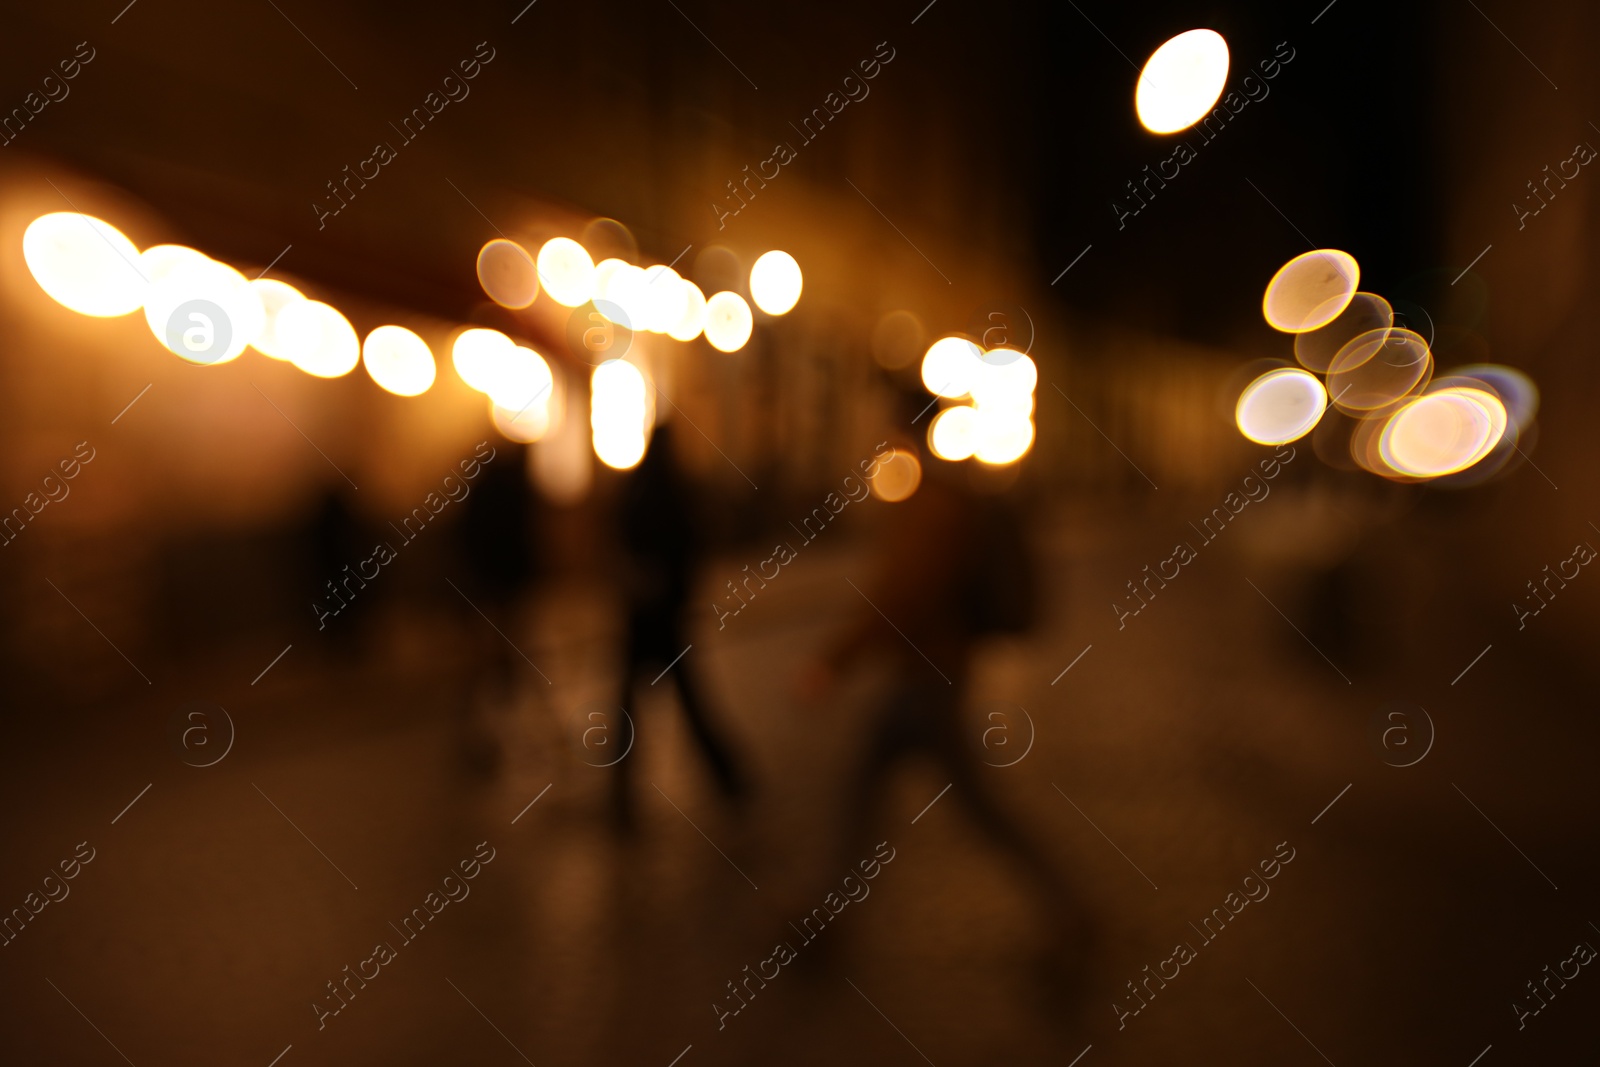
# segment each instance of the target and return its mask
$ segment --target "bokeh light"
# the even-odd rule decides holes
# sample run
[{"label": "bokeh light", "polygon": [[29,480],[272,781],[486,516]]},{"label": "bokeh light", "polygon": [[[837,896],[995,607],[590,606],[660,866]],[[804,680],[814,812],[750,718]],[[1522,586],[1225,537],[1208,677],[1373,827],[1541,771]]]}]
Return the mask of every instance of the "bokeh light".
[{"label": "bokeh light", "polygon": [[873,356],[878,365],[888,370],[898,370],[909,366],[923,354],[926,344],[926,331],[919,317],[910,311],[901,309],[889,312],[880,319],[873,332],[872,341]]},{"label": "bokeh light", "polygon": [[929,448],[937,458],[952,462],[958,462],[971,458],[977,446],[977,412],[973,407],[966,405],[956,405],[941,411],[931,422],[928,433]]},{"label": "bokeh light", "polygon": [[1251,382],[1240,395],[1235,410],[1236,423],[1242,435],[1256,443],[1270,445],[1284,444],[1301,438],[1316,426],[1327,406],[1328,395],[1321,381],[1313,374],[1297,368],[1284,367],[1268,371]]},{"label": "bokeh light", "polygon": [[1032,411],[1032,399],[1038,376],[1036,364],[1028,355],[1003,350],[984,354],[970,380],[968,390],[975,404],[982,408],[1006,408],[1020,410],[1025,414]]},{"label": "bokeh light", "polygon": [[142,263],[149,256],[151,282],[145,293],[144,312],[150,331],[165,348],[189,362],[211,365],[232,361],[258,338],[265,324],[265,312],[258,292],[238,270],[181,246],[157,246],[141,256]]},{"label": "bokeh light", "polygon": [[795,306],[801,295],[803,287],[803,276],[799,264],[789,253],[779,250],[772,250],[758,257],[750,272],[749,282],[752,301],[765,313],[776,316],[785,314]]},{"label": "bokeh light", "polygon": [[922,477],[921,465],[913,451],[905,448],[899,448],[887,459],[880,462],[877,471],[869,481],[870,492],[879,499],[891,503],[904,501],[916,492]]},{"label": "bokeh light", "polygon": [[360,340],[354,328],[342,313],[328,304],[319,301],[305,300],[286,304],[277,315],[277,336],[289,358],[299,369],[314,376],[328,378],[339,377],[352,371],[360,360],[361,348]]},{"label": "bokeh light", "polygon": [[642,269],[618,260],[606,260],[596,268],[596,284],[593,298],[596,310],[609,321],[632,331],[645,330],[647,295],[647,275]]},{"label": "bokeh light", "polygon": [[1010,464],[1022,458],[1031,448],[1035,435],[1034,423],[1026,412],[1006,408],[988,409],[976,408],[976,418],[974,424],[974,458],[987,465],[998,466]]},{"label": "bokeh light", "polygon": [[1374,330],[1386,330],[1394,324],[1394,313],[1390,302],[1376,294],[1357,291],[1343,311],[1330,322],[1315,329],[1294,335],[1294,355],[1300,364],[1313,372],[1326,373],[1343,347],[1356,337]]},{"label": "bokeh light", "polygon": [[1431,478],[1465,470],[1486,457],[1499,442],[1507,426],[1507,411],[1497,396],[1485,390],[1466,387],[1447,387],[1412,399],[1387,420],[1379,437],[1378,450],[1384,462],[1404,476]]},{"label": "bokeh light", "polygon": [[1270,326],[1283,332],[1301,333],[1317,329],[1334,321],[1351,302],[1358,288],[1360,270],[1357,261],[1347,253],[1334,249],[1320,249],[1297,256],[1282,266],[1268,283],[1263,300],[1263,313]]},{"label": "bokeh light", "polygon": [[591,402],[590,419],[593,449],[599,459],[612,469],[625,470],[636,466],[645,455],[650,418],[649,387],[641,371],[627,360],[612,359],[595,368],[591,378]]},{"label": "bokeh light", "polygon": [[548,241],[540,248],[537,259],[539,280],[547,294],[556,302],[567,307],[577,307],[589,301],[595,294],[596,283],[594,263],[588,251],[576,241],[565,237],[557,237]]},{"label": "bokeh light", "polygon": [[1225,38],[1211,29],[1194,29],[1173,37],[1157,48],[1147,61],[1138,79],[1135,96],[1136,113],[1142,125],[1151,132],[1163,134],[1181,131],[1201,120],[1213,107],[1225,87],[1230,63],[1229,51]]},{"label": "bokeh light", "polygon": [[23,234],[23,256],[30,273],[48,296],[73,311],[95,317],[112,317],[131,314],[144,304],[147,276],[139,267],[140,253],[134,244],[115,227],[97,218],[75,212],[58,212],[41,215],[30,223]]},{"label": "bokeh light", "polygon": [[1414,331],[1402,328],[1380,328],[1361,334],[1341,348],[1327,374],[1327,391],[1337,409],[1352,414],[1379,412],[1425,386],[1432,374],[1433,360],[1426,340]]},{"label": "bokeh light", "polygon": [[480,249],[476,264],[477,275],[484,292],[496,303],[511,309],[525,308],[533,303],[539,292],[539,278],[533,260],[521,245],[508,239],[499,238],[489,241]]},{"label": "bokeh light", "polygon": [[753,330],[753,315],[749,306],[742,297],[730,291],[722,291],[713,295],[707,302],[704,331],[707,340],[712,346],[720,351],[729,353],[737,351],[747,343]]},{"label": "bokeh light", "polygon": [[277,332],[278,315],[287,304],[307,299],[300,291],[290,284],[274,279],[261,278],[249,283],[263,309],[263,325],[250,345],[263,354],[273,359],[286,360],[290,358]]},{"label": "bokeh light", "polygon": [[469,328],[458,335],[452,346],[452,363],[458,375],[470,388],[488,394],[508,364],[514,359],[516,346],[510,337],[496,330],[484,328]]},{"label": "bokeh light", "polygon": [[984,369],[981,351],[975,343],[958,336],[947,336],[936,341],[926,350],[921,366],[921,377],[926,389],[938,396],[953,399],[968,395],[975,379]]},{"label": "bokeh light", "polygon": [[396,325],[384,325],[371,330],[362,346],[362,359],[369,375],[381,388],[395,395],[406,397],[417,396],[427,391],[435,381],[437,372],[434,357],[426,342],[412,330]]},{"label": "bokeh light", "polygon": [[666,331],[673,339],[684,342],[691,341],[703,331],[706,322],[707,301],[701,289],[694,283],[686,279],[680,279],[677,284],[682,296],[682,306],[678,320],[669,325]]},{"label": "bokeh light", "polygon": [[548,405],[554,383],[552,371],[546,360],[537,352],[525,346],[516,345],[504,359],[497,361],[497,369],[487,393],[495,404],[514,413]]},{"label": "bokeh light", "polygon": [[642,295],[643,327],[651,332],[666,333],[674,326],[678,326],[687,314],[688,293],[682,288],[682,278],[671,266],[655,265],[644,270],[645,284]]},{"label": "bokeh light", "polygon": [[1449,376],[1453,379],[1468,379],[1467,384],[1475,384],[1495,394],[1506,408],[1510,426],[1519,433],[1530,427],[1539,410],[1539,389],[1528,375],[1514,368],[1496,364],[1475,364],[1454,369]]}]

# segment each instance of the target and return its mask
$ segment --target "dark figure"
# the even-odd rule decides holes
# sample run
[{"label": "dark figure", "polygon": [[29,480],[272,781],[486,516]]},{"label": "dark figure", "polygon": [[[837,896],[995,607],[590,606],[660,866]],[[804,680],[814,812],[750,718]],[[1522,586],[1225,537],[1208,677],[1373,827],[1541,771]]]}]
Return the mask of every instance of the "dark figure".
[{"label": "dark figure", "polygon": [[[849,870],[873,853],[876,809],[890,772],[908,759],[921,756],[935,764],[941,781],[950,782],[950,799],[962,804],[987,841],[1001,849],[1028,878],[1039,899],[1044,922],[1040,946],[1054,967],[1078,965],[1088,929],[1080,924],[1079,895],[1018,824],[996,803],[981,781],[979,732],[962,725],[971,658],[977,641],[988,635],[1017,632],[1031,626],[1035,585],[1030,555],[1019,521],[998,499],[975,494],[966,485],[967,470],[900,447],[918,460],[924,475],[912,497],[887,506],[875,575],[859,584],[866,597],[856,618],[801,680],[803,693],[817,699],[833,690],[837,674],[869,656],[888,662],[891,694],[876,711],[865,751],[846,787],[845,827],[831,870]],[[884,464],[907,462],[904,455],[887,458],[878,453]]]},{"label": "dark figure", "polygon": [[[622,706],[629,722],[637,732],[636,691],[641,684],[650,685],[663,673],[672,678],[691,731],[723,794],[731,800],[743,799],[746,785],[726,747],[710,724],[692,653],[686,656],[686,606],[702,551],[690,489],[676,463],[671,426],[663,425],[655,430],[646,456],[628,477],[618,508],[626,621]],[[625,758],[616,763],[613,781],[613,816],[623,831],[632,829],[633,812],[629,777],[633,759]]]},{"label": "dark figure", "polygon": [[[457,552],[462,564],[457,582],[461,596],[447,590],[443,594],[459,601],[468,632],[477,635],[485,656],[480,667],[481,701],[490,708],[507,709],[515,699],[518,673],[525,656],[512,644],[519,641],[519,612],[534,577],[537,503],[526,473],[526,446],[503,442],[495,444],[495,450],[458,504],[461,510],[455,531]],[[491,771],[499,762],[500,746],[490,721],[471,722],[473,708],[469,706],[463,749],[469,764],[480,771]]]}]

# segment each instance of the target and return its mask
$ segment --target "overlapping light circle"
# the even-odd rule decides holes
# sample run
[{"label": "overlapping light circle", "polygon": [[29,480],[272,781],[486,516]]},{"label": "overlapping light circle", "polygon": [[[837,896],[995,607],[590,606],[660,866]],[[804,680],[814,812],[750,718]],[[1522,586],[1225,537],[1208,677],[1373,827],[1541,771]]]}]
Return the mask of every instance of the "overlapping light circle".
[{"label": "overlapping light circle", "polygon": [[1318,329],[1334,321],[1349,305],[1358,289],[1360,270],[1355,257],[1336,249],[1318,249],[1295,257],[1282,266],[1268,284],[1263,300],[1263,314],[1270,325],[1283,332],[1298,334]]},{"label": "overlapping light circle", "polygon": [[108,222],[77,212],[58,212],[41,215],[30,223],[23,235],[23,256],[29,271],[48,296],[75,312],[96,317],[117,317],[138,310],[145,302],[146,278],[138,266],[140,253],[129,239]]},{"label": "overlapping light circle", "polygon": [[[1510,461],[1519,435],[1530,427],[1538,405],[1538,390],[1526,375],[1512,368],[1480,363],[1434,380],[1435,360],[1430,339],[1397,324],[1392,304],[1379,294],[1357,291],[1361,271],[1353,256],[1337,249],[1321,249],[1293,258],[1274,274],[1263,297],[1262,312],[1271,326],[1294,335],[1294,355],[1303,367],[1279,367],[1258,376],[1241,392],[1235,407],[1235,424],[1246,439],[1271,446],[1297,440],[1316,427],[1330,405],[1345,418],[1327,442],[1347,442],[1350,459],[1361,469],[1404,483],[1450,477],[1450,485],[1473,485],[1492,477]],[[1336,467],[1344,460],[1328,457]]]}]

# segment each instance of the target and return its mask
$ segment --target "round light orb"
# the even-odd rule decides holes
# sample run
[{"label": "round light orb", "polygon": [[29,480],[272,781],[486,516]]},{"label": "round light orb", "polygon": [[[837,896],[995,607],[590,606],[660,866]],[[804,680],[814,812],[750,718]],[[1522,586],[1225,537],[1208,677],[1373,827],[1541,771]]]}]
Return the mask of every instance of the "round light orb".
[{"label": "round light orb", "polygon": [[1278,270],[1268,284],[1263,299],[1263,314],[1270,326],[1283,332],[1298,334],[1318,329],[1331,323],[1342,314],[1355,296],[1360,278],[1359,265],[1352,255],[1336,249],[1319,249],[1294,257]]},{"label": "round light orb", "polygon": [[666,333],[675,340],[682,342],[691,341],[703,331],[706,322],[707,308],[707,300],[700,288],[691,281],[681,278],[678,284],[682,298],[681,314],[675,323],[668,326]]},{"label": "round light orb", "polygon": [[263,308],[263,326],[250,345],[269,358],[286,360],[290,358],[277,334],[277,318],[282,309],[288,304],[306,299],[294,286],[278,280],[264,278],[251,281],[250,286],[255,293]]},{"label": "round light orb", "polygon": [[958,462],[972,457],[977,446],[977,411],[966,404],[947,408],[938,414],[931,422],[928,433],[929,448],[937,458],[952,462]]},{"label": "round light orb", "polygon": [[1402,475],[1427,479],[1466,470],[1487,456],[1499,442],[1508,424],[1507,410],[1497,396],[1485,390],[1466,387],[1446,387],[1411,400],[1389,418],[1380,435],[1378,449],[1383,461]]},{"label": "round light orb", "polygon": [[769,315],[780,316],[791,310],[799,300],[803,287],[803,276],[798,262],[788,252],[773,250],[765,253],[756,260],[750,272],[749,281],[751,297],[758,308]]},{"label": "round light orb", "polygon": [[486,295],[497,304],[512,309],[525,308],[533,303],[539,292],[539,276],[533,260],[520,244],[509,239],[499,238],[488,242],[481,248],[476,261],[477,276]]},{"label": "round light orb", "polygon": [[672,267],[663,265],[654,265],[644,270],[643,311],[645,317],[644,328],[655,333],[666,333],[684,317],[687,311],[687,294],[681,287],[682,278]]},{"label": "round light orb", "polygon": [[1236,423],[1242,435],[1254,442],[1267,445],[1281,445],[1301,438],[1316,426],[1328,404],[1327,392],[1316,376],[1302,369],[1285,367],[1266,372],[1250,383],[1239,396],[1235,412]]},{"label": "round light orb", "polygon": [[564,237],[557,237],[546,242],[540,249],[537,259],[539,281],[553,300],[566,307],[577,307],[589,301],[595,294],[595,265],[588,251],[577,241]]},{"label": "round light orb", "polygon": [[1029,356],[1006,350],[1003,355],[1010,357],[1009,361],[999,361],[988,358],[995,353],[985,353],[969,384],[969,391],[975,404],[980,407],[1001,407],[1022,408],[1025,413],[1031,409],[1031,401],[1037,382],[1037,366]]},{"label": "round light orb", "polygon": [[889,503],[901,502],[913,495],[919,487],[922,475],[920,463],[913,452],[908,449],[896,450],[887,460],[880,462],[876,474],[868,481],[871,494],[879,499]]},{"label": "round light orb", "polygon": [[370,332],[362,346],[362,359],[369,375],[381,388],[397,396],[412,397],[426,392],[435,381],[437,372],[434,356],[425,341],[413,331],[397,325],[383,325]]},{"label": "round light orb", "polygon": [[1358,336],[1393,326],[1395,317],[1391,303],[1381,296],[1366,292],[1356,292],[1346,307],[1337,317],[1321,327],[1294,335],[1294,352],[1297,361],[1307,369],[1317,373],[1326,373],[1345,345]]},{"label": "round light orb", "polygon": [[504,362],[487,394],[495,404],[513,413],[524,412],[536,407],[548,407],[554,384],[553,374],[548,364],[540,354],[529,348],[518,345]]},{"label": "round light orb", "polygon": [[1326,388],[1333,405],[1343,412],[1361,417],[1385,409],[1424,387],[1432,376],[1433,360],[1427,341],[1419,334],[1406,328],[1390,327],[1371,330],[1357,336],[1340,349],[1327,373]]},{"label": "round light orb", "polygon": [[948,336],[935,341],[926,351],[921,366],[921,377],[926,389],[938,396],[953,399],[968,395],[977,376],[986,370],[979,347],[967,339],[956,336]]},{"label": "round light orb", "polygon": [[359,337],[347,318],[335,308],[323,302],[304,300],[285,305],[277,315],[276,334],[291,362],[301,370],[316,377],[333,378],[349,373],[361,360],[361,345]]},{"label": "round light orb", "polygon": [[1225,38],[1211,29],[1195,29],[1180,34],[1166,41],[1151,54],[1139,76],[1135,96],[1136,113],[1141,124],[1152,132],[1160,134],[1174,133],[1190,127],[1206,116],[1221,95],[1226,83],[1230,62],[1229,50]]},{"label": "round light orb", "polygon": [[490,418],[497,431],[509,440],[520,443],[532,443],[543,439],[550,429],[551,421],[551,407],[547,404],[535,404],[522,410],[508,409],[502,407],[489,399]]},{"label": "round light orb", "polygon": [[127,237],[110,224],[92,216],[73,212],[56,212],[39,216],[28,225],[23,236],[23,256],[30,273],[48,296],[69,309],[93,317],[114,317],[132,313],[143,305],[148,276],[139,268],[140,252]]},{"label": "round light orb", "polygon": [[510,337],[496,330],[484,328],[469,328],[458,335],[452,346],[452,363],[458,375],[470,388],[487,394],[493,389],[504,369],[515,357],[516,346]]},{"label": "round light orb", "polygon": [[155,267],[144,301],[145,319],[154,336],[172,353],[192,363],[211,365],[232,361],[257,339],[265,326],[265,310],[257,290],[236,269],[180,246],[159,246],[146,252]]},{"label": "round light orb", "polygon": [[597,284],[593,298],[596,310],[608,321],[632,331],[646,330],[648,318],[648,279],[644,269],[618,261],[606,261],[601,264],[602,269],[609,263],[616,263],[614,267],[604,270],[596,269],[603,284]]},{"label": "round light orb", "polygon": [[1031,418],[1025,413],[1005,409],[997,410],[978,409],[974,427],[974,457],[986,465],[1001,466],[1016,462],[1026,454],[1034,441],[1035,427]]},{"label": "round light orb", "polygon": [[742,297],[730,291],[723,291],[715,294],[707,301],[704,331],[707,340],[717,350],[727,353],[738,352],[748,341],[753,331],[753,315],[749,306]]}]

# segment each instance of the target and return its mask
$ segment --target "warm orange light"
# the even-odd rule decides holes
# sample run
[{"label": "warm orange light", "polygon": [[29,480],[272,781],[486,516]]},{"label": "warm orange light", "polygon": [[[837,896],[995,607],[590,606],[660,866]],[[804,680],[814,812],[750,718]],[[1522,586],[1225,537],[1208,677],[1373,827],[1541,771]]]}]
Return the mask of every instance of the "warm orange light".
[{"label": "warm orange light", "polygon": [[1340,315],[1350,303],[1358,287],[1360,271],[1357,261],[1348,253],[1334,249],[1321,249],[1295,256],[1275,273],[1267,286],[1263,300],[1263,314],[1270,325],[1283,332],[1301,333],[1317,329],[1330,323]]},{"label": "warm orange light", "polygon": [[520,309],[531,305],[538,295],[539,281],[534,261],[523,247],[515,241],[501,238],[488,241],[479,252],[476,265],[477,275],[484,292],[496,303],[511,309]]},{"label": "warm orange light", "polygon": [[895,451],[888,459],[880,462],[876,473],[869,481],[870,492],[879,499],[891,503],[904,501],[915,493],[920,484],[922,474],[920,463],[911,450],[901,449]]},{"label": "warm orange light", "polygon": [[784,315],[797,304],[803,290],[803,276],[798,262],[789,253],[779,250],[772,250],[759,257],[750,271],[750,290],[753,302],[764,312],[776,316]]},{"label": "warm orange light", "polygon": [[432,353],[425,341],[413,331],[397,325],[385,325],[375,329],[367,336],[362,348],[363,361],[370,376],[381,388],[393,394],[406,397],[417,396],[427,391],[436,379],[436,364]]},{"label": "warm orange light", "polygon": [[132,242],[112,225],[97,218],[75,212],[57,212],[40,216],[31,222],[23,234],[23,257],[33,278],[52,299],[78,313],[98,317],[114,317],[132,313],[143,305],[147,279],[139,267],[139,252]]},{"label": "warm orange light", "polygon": [[719,351],[730,353],[740,350],[748,341],[753,329],[753,314],[743,298],[733,292],[723,291],[713,295],[707,302],[704,330],[707,341]]}]

